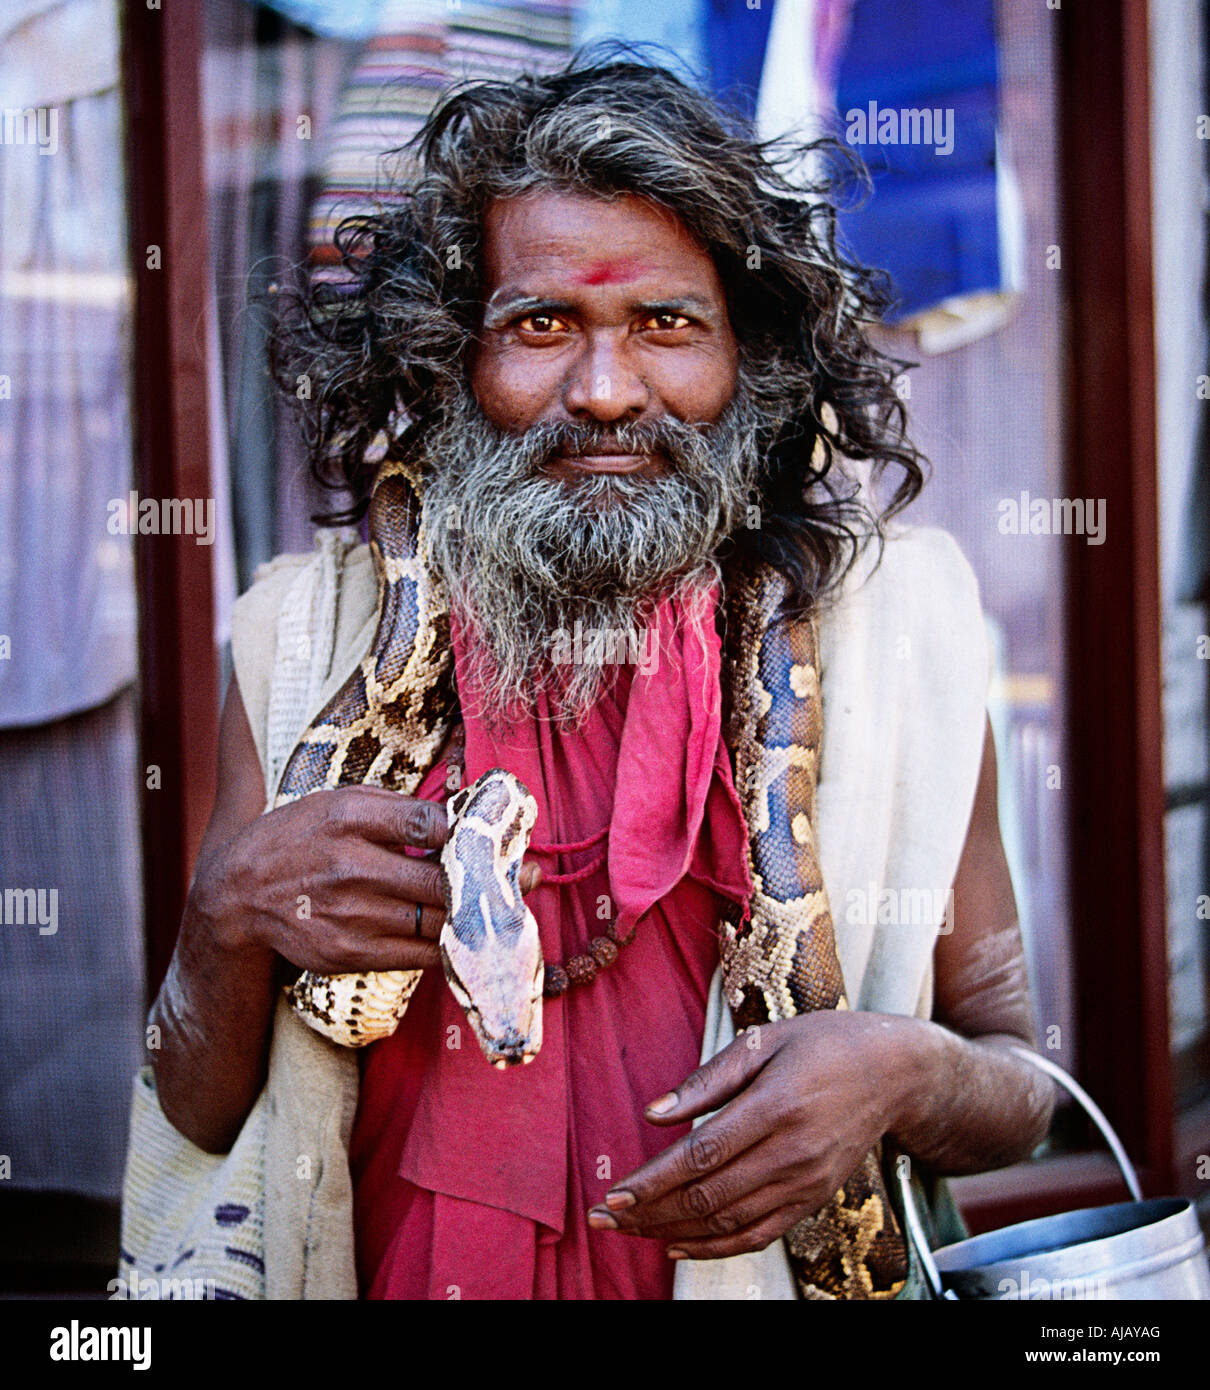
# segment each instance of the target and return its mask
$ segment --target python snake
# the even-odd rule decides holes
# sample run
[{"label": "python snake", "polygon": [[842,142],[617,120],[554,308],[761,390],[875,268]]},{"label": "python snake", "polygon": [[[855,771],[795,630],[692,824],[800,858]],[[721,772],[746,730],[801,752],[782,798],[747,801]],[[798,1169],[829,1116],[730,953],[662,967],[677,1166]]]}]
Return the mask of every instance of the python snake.
[{"label": "python snake", "polygon": [[[749,826],[749,864],[755,889],[747,921],[721,923],[724,990],[738,1029],[749,1028],[812,1010],[848,1008],[814,836],[816,779],[822,727],[815,620],[777,623],[785,588],[775,570],[762,566],[736,570],[728,585],[724,682],[728,713],[727,737]],[[285,766],[273,804],[278,807],[316,790],[351,785],[383,786],[412,796],[446,740],[456,714],[448,608],[443,591],[425,565],[420,479],[407,464],[389,459],[380,466],[370,507],[370,545],[378,580],[378,624],[369,651],[353,674],[306,728]],[[452,898],[440,941],[444,971],[489,1061],[500,1067],[531,1060],[541,1043],[542,962],[536,924],[521,899],[517,878],[537,807],[513,775],[495,768],[449,802],[450,830],[442,855]],[[888,1199],[877,1151],[872,1151],[828,1205],[793,1228],[784,1239],[800,1295],[809,1299],[878,1299],[896,1296],[908,1273],[906,1247]],[[322,977],[306,970],[289,989],[291,1001],[304,1021],[337,1044],[363,1046],[393,1032],[421,975],[415,970]]]},{"label": "python snake", "polygon": [[[830,908],[815,839],[818,766],[822,742],[822,703],[818,659],[818,618],[779,622],[786,586],[778,572],[764,565],[735,569],[728,587],[724,682],[728,708],[727,735],[749,831],[749,863],[754,889],[746,924],[723,922],[722,985],[737,1031],[819,1010],[848,1008]],[[821,1300],[894,1298],[902,1289],[908,1273],[907,1247],[886,1194],[879,1153],[872,1150],[827,1206],[794,1226],[784,1238],[801,1297]]]}]

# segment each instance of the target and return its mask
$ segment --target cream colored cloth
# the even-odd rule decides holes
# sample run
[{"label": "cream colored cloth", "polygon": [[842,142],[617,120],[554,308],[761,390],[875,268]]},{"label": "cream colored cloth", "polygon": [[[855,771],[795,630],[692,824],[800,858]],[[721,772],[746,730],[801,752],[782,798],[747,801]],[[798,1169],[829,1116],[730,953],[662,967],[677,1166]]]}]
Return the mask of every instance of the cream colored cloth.
[{"label": "cream colored cloth", "polygon": [[[868,548],[835,604],[820,617],[820,666],[824,729],[817,791],[820,862],[829,898],[846,991],[855,1009],[929,1017],[932,1009],[932,952],[961,855],[981,762],[990,671],[989,656],[975,576],[950,535],[937,528],[916,528],[889,539],[880,565],[869,575],[877,553]],[[780,1299],[797,1297],[781,1241],[761,1252],[723,1260],[678,1263],[674,1296],[679,1299]],[[734,1032],[716,971],[704,1035],[702,1061],[732,1042]]]},{"label": "cream colored cloth", "polygon": [[[988,650],[975,576],[951,536],[934,527],[895,531],[875,569],[876,547],[867,547],[838,597],[821,615],[820,651],[824,728],[819,780],[819,848],[849,997],[859,1009],[928,1016],[932,1007],[932,949],[964,844],[981,761],[989,671]],[[159,1110],[149,1067],[139,1075],[123,1214],[123,1259],[142,1272],[173,1259],[222,1204],[223,1183],[246,1188],[257,1180],[255,1136],[263,1130],[264,1209],[249,1216],[249,1243],[263,1223],[264,1295],[273,1298],[356,1298],[351,1185],[346,1152],[357,1101],[357,1057],[311,1032],[282,1001],[276,1013],[269,1079],[235,1148],[226,1156],[205,1155],[176,1132]],[[347,532],[321,532],[312,556],[284,556],[264,568],[233,614],[233,662],[271,798],[297,737],[368,649],[375,628],[376,584],[369,552]],[[674,1297],[715,1299],[794,1297],[781,1242],[759,1255],[678,1265]],[[703,1040],[703,1060],[733,1037],[716,973]],[[191,1172],[202,1214],[192,1213],[182,1193]]]}]

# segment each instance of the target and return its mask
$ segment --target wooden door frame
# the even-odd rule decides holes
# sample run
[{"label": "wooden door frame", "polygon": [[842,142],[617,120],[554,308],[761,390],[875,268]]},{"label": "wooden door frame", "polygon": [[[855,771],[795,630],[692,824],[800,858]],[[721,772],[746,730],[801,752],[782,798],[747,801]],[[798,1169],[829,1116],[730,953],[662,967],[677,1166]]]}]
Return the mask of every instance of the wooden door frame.
[{"label": "wooden door frame", "polygon": [[[142,0],[125,0],[122,9],[122,71],[126,108],[126,153],[130,207],[130,251],[135,289],[134,330],[135,487],[142,498],[212,498],[206,354],[209,270],[205,166],[200,93],[203,19],[201,6],[175,3],[151,10]],[[171,957],[192,870],[214,799],[219,696],[214,617],[212,549],[187,536],[140,536],[136,546],[140,665],[140,780],[148,991],[154,997]],[[159,787],[146,786],[151,765],[159,768]],[[151,246],[160,248],[160,268],[149,265]]]},{"label": "wooden door frame", "polygon": [[1080,1069],[1088,1090],[1098,1098],[1142,1172],[1143,1188],[1154,1195],[1173,1190],[1173,1111],[1166,934],[1160,573],[1155,389],[1148,0],[1067,0],[1061,11],[1062,174],[1068,387],[1067,478],[1070,497],[1105,498],[1106,543],[1071,545],[1068,574],[1069,727],[1071,731],[1072,889]]}]

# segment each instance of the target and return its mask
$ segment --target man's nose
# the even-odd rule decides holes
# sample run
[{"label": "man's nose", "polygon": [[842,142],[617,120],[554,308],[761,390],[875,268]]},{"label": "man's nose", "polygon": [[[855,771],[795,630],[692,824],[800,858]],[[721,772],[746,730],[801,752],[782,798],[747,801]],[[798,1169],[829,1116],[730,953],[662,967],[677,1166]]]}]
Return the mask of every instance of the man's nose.
[{"label": "man's nose", "polygon": [[571,415],[588,416],[603,423],[636,418],[646,412],[652,393],[637,370],[621,334],[609,332],[587,334],[584,347],[566,377],[562,394],[564,407]]}]

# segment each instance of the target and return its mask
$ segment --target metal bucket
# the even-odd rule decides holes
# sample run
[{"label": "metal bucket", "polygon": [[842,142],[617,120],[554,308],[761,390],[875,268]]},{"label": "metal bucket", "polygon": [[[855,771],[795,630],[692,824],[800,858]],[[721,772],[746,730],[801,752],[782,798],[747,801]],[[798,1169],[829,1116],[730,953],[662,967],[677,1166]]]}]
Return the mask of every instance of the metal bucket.
[{"label": "metal bucket", "polygon": [[1196,1212],[1188,1199],[1166,1198],[1143,1201],[1134,1170],[1106,1117],[1075,1081],[1053,1063],[1024,1048],[1011,1050],[1044,1070],[1074,1095],[1105,1135],[1135,1201],[1035,1219],[929,1251],[907,1178],[900,1178],[909,1234],[936,1296],[950,1299],[997,1300],[1210,1300],[1210,1267]]}]

